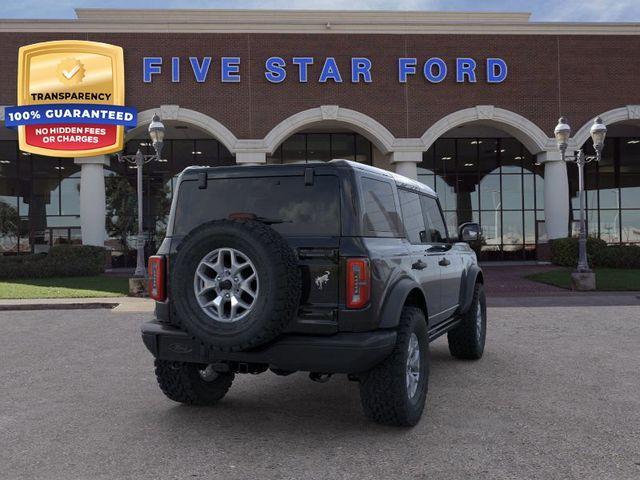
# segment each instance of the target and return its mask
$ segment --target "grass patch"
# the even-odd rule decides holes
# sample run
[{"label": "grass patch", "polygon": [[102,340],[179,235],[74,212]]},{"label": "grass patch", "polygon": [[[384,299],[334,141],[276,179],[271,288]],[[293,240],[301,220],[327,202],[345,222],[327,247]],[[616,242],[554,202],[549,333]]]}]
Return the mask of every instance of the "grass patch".
[{"label": "grass patch", "polygon": [[52,278],[26,279],[0,280],[0,299],[26,299],[49,298],[81,298],[126,296],[128,292],[128,278],[101,275],[103,276]]},{"label": "grass patch", "polygon": [[[618,269],[596,268],[594,270],[596,274],[596,289],[600,291],[635,291],[640,290],[640,269]],[[574,269],[570,268],[564,268],[555,270],[527,275],[526,278],[542,283],[548,284],[567,289],[571,289],[571,274]]]}]

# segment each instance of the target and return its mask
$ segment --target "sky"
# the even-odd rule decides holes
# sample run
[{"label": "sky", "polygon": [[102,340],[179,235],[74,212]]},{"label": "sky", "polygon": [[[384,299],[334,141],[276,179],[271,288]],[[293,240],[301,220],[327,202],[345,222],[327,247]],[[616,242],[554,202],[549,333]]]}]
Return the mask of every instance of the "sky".
[{"label": "sky", "polygon": [[0,18],[75,18],[74,8],[235,8],[258,9],[322,9],[381,10],[466,11],[511,11],[532,13],[531,21],[596,22],[640,22],[640,0],[449,0],[325,0],[321,2],[313,0],[127,0],[20,0],[3,2]]}]

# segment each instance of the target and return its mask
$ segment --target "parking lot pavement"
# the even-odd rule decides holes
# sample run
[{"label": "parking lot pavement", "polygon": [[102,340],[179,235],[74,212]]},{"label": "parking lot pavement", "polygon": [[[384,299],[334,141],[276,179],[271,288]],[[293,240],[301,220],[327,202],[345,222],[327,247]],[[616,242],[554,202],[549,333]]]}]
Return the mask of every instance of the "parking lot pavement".
[{"label": "parking lot pavement", "polygon": [[140,341],[138,329],[146,314],[119,313],[108,310],[0,312],[2,343],[0,350],[0,477],[8,479],[179,479],[198,478],[253,479],[399,478],[406,479],[640,479],[640,306],[601,307],[495,308],[489,310],[489,335],[485,357],[479,362],[453,361],[442,338],[433,343],[428,411],[414,429],[385,428],[368,422],[361,414],[356,385],[339,376],[326,384],[311,383],[303,373],[281,378],[271,374],[238,377],[228,396],[215,408],[193,408],[177,405],[164,398],[155,384],[151,358]]}]

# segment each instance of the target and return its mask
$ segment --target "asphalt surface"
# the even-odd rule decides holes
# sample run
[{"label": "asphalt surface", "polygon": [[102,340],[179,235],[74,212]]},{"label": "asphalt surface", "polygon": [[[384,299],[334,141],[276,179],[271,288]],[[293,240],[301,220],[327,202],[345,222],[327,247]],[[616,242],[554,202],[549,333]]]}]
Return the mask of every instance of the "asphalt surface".
[{"label": "asphalt surface", "polygon": [[640,479],[640,306],[600,307],[490,308],[486,356],[476,363],[452,360],[443,338],[432,344],[432,368],[427,410],[421,422],[412,430],[373,425],[361,415],[357,385],[339,376],[326,384],[311,383],[303,373],[281,378],[271,374],[238,377],[227,397],[217,407],[203,408],[184,407],[165,399],[155,384],[151,358],[141,343],[137,330],[147,314],[125,314],[107,310],[0,312],[0,479],[8,479],[278,479],[460,479]]}]

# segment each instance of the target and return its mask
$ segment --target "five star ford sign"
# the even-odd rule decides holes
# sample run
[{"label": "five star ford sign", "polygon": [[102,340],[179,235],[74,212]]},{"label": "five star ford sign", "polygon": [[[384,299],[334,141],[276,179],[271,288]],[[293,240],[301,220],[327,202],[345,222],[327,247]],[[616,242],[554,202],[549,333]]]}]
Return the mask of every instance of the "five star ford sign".
[{"label": "five star ford sign", "polygon": [[82,157],[112,153],[123,149],[124,127],[135,127],[137,123],[137,114],[134,108],[124,106],[124,65],[122,48],[104,43],[74,40],[38,43],[20,48],[18,70],[18,106],[5,108],[5,126],[18,128],[20,149],[26,152],[59,157]]}]

